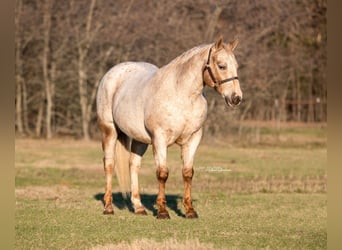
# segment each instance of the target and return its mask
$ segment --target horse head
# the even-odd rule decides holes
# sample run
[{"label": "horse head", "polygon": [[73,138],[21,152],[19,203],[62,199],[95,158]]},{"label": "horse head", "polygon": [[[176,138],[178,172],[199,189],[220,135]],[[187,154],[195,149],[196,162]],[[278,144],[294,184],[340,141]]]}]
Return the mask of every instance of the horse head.
[{"label": "horse head", "polygon": [[215,44],[210,47],[206,63],[203,69],[203,79],[204,83],[210,87],[213,87],[225,100],[228,105],[232,107],[233,106],[239,105],[242,99],[242,93],[237,75],[237,71],[238,65],[235,58],[233,52],[236,47],[239,41],[236,39],[228,43],[224,43],[222,36],[215,42]]}]

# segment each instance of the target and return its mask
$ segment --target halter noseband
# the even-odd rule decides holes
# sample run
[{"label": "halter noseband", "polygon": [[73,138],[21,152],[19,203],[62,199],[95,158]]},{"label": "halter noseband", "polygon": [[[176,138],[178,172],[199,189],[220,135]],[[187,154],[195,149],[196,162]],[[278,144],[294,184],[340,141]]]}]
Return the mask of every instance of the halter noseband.
[{"label": "halter noseband", "polygon": [[210,66],[210,59],[212,50],[212,46],[209,51],[209,53],[208,57],[207,62],[203,70],[203,74],[205,70],[208,70],[209,75],[213,82],[214,82],[215,86],[217,86],[230,81],[236,80],[239,78],[236,76],[228,78],[218,81],[216,81],[216,80]]}]

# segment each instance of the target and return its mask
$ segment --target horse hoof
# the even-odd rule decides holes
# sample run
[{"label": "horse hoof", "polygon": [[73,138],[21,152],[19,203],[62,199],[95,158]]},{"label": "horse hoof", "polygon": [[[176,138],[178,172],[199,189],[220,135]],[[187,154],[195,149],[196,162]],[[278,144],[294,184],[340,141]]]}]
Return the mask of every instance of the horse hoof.
[{"label": "horse hoof", "polygon": [[144,210],[145,211],[140,211],[134,213],[137,215],[144,215],[144,216],[148,215],[146,211]]},{"label": "horse hoof", "polygon": [[194,219],[198,218],[198,214],[195,212],[191,212],[193,213],[187,213],[186,215],[186,219]]},{"label": "horse hoof", "polygon": [[103,215],[113,215],[114,214],[114,210],[112,209],[106,209],[103,211]]},{"label": "horse hoof", "polygon": [[158,213],[157,215],[157,219],[170,219],[170,217],[168,213],[166,212],[162,212],[164,213]]},{"label": "horse hoof", "polygon": [[103,214],[105,215],[110,214],[114,214],[114,211],[112,206],[108,206],[103,209]]},{"label": "horse hoof", "polygon": [[138,208],[135,212],[136,215],[147,215],[147,213],[145,209],[143,208]]}]

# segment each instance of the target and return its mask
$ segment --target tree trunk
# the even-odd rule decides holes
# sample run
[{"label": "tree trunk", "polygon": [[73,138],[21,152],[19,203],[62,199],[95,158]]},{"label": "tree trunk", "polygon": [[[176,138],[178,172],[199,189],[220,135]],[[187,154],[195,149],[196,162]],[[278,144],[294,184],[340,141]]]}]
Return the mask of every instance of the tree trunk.
[{"label": "tree trunk", "polygon": [[309,99],[308,106],[308,114],[307,121],[309,122],[313,122],[314,120],[314,105],[313,90],[313,83],[314,79],[313,74],[314,76],[313,62],[311,62],[311,68],[308,83],[308,101]]},{"label": "tree trunk", "polygon": [[25,81],[22,81],[22,93],[23,115],[23,121],[24,129],[25,133],[31,135],[31,132],[29,127],[28,116],[28,103],[27,98],[28,100],[26,84]]},{"label": "tree trunk", "polygon": [[314,107],[312,91],[312,79],[309,80],[308,93],[308,111],[307,122],[313,122],[314,120]]},{"label": "tree trunk", "polygon": [[16,121],[17,131],[21,134],[23,133],[23,129],[22,114],[22,104],[21,87],[21,81],[20,76],[16,75]]},{"label": "tree trunk", "polygon": [[296,90],[297,94],[296,98],[297,110],[297,121],[300,122],[301,120],[301,98],[300,81],[297,76],[295,79],[296,79]]},{"label": "tree trunk", "polygon": [[280,96],[279,111],[279,121],[286,122],[287,120],[287,113],[286,100],[288,92],[290,85],[290,79],[288,79],[286,83]]},{"label": "tree trunk", "polygon": [[15,73],[16,83],[16,104],[15,102],[16,108],[16,127],[18,132],[22,134],[24,132],[23,128],[22,113],[22,69],[21,50],[21,46],[20,29],[19,31],[20,25],[20,20],[22,13],[22,2],[23,1],[19,0],[17,2],[17,6],[15,14],[15,23],[16,27],[15,32],[15,55],[16,69]]},{"label": "tree trunk", "polygon": [[48,139],[52,138],[51,122],[52,112],[52,105],[53,107],[52,98],[52,94],[51,87],[52,83],[50,78],[49,75],[49,68],[50,46],[50,39],[51,17],[51,7],[52,5],[51,0],[46,0],[43,11],[44,11],[43,15],[44,15],[44,37],[43,60],[43,72],[45,92],[46,108],[46,118],[45,122],[46,128],[46,138]]},{"label": "tree trunk", "polygon": [[221,13],[223,9],[221,6],[217,5],[214,11],[215,12],[210,15],[209,16],[210,20],[209,21],[208,26],[206,30],[205,36],[205,40],[208,41],[208,42],[213,40],[214,36],[215,29],[217,24],[217,22]]},{"label": "tree trunk", "polygon": [[91,44],[92,39],[91,32],[91,28],[94,8],[97,0],[92,0],[90,5],[86,23],[85,37],[79,39],[78,48],[78,83],[80,99],[81,114],[81,118],[83,137],[84,140],[89,140],[90,138],[89,132],[90,112],[88,112],[88,104],[89,102],[87,94],[87,70],[85,66],[85,60]]},{"label": "tree trunk", "polygon": [[43,116],[44,102],[43,98],[40,102],[38,110],[37,118],[35,128],[35,133],[37,137],[40,137],[41,135],[41,131]]},{"label": "tree trunk", "polygon": [[81,115],[81,121],[82,125],[83,137],[84,140],[88,140],[90,139],[88,122],[89,118],[88,117],[89,115],[87,111],[87,76],[84,67],[84,53],[80,47],[79,49],[78,72],[78,82],[80,99]]},{"label": "tree trunk", "polygon": [[296,99],[297,94],[296,93],[296,79],[294,76],[292,83],[293,84],[292,89],[292,97],[290,105],[291,105],[292,111],[291,120],[294,121],[295,121],[296,116],[297,112],[297,107],[294,102]]}]

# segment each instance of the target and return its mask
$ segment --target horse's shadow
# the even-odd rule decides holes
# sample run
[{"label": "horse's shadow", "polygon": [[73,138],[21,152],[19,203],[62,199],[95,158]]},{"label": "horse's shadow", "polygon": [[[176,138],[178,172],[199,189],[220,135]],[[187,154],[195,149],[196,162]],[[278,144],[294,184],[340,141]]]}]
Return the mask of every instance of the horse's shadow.
[{"label": "horse's shadow", "polygon": [[[118,193],[112,193],[113,203],[114,207],[115,205],[119,210],[127,209],[131,212],[134,213],[134,209],[129,199],[129,197],[125,198],[124,198],[120,192],[116,192]],[[178,216],[186,218],[185,217],[185,215],[181,210],[178,205],[182,199],[182,197],[178,195],[170,194],[172,195],[166,195],[167,207],[171,210],[175,212]],[[142,204],[143,204],[145,208],[153,213],[153,217],[157,215],[157,209],[155,208],[155,204],[157,196],[158,195],[150,194],[140,194]],[[95,195],[94,196],[95,199],[100,201],[104,204],[103,197],[104,199],[104,193],[99,193]]]}]

